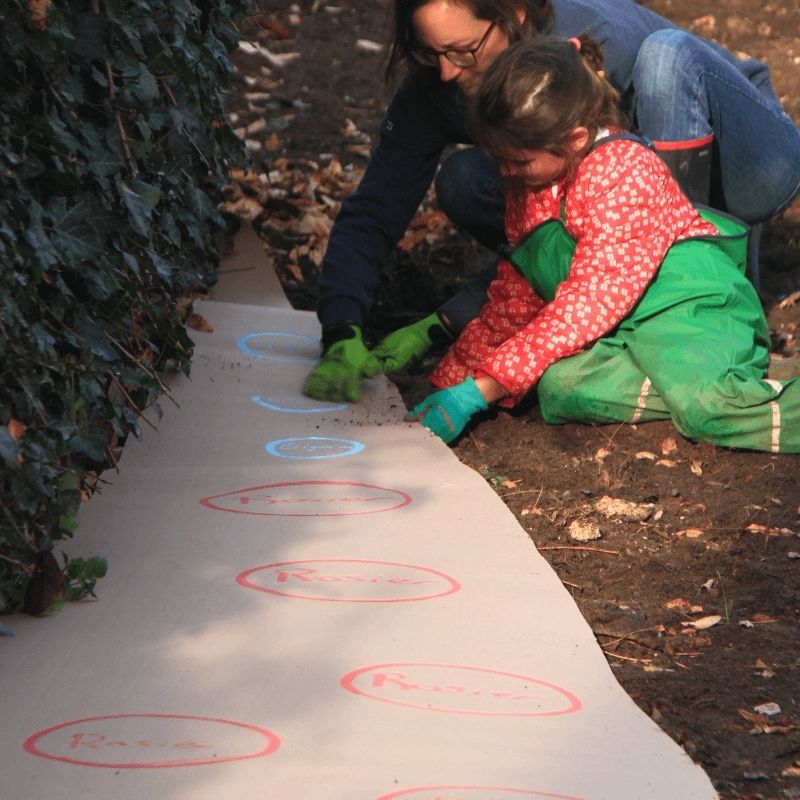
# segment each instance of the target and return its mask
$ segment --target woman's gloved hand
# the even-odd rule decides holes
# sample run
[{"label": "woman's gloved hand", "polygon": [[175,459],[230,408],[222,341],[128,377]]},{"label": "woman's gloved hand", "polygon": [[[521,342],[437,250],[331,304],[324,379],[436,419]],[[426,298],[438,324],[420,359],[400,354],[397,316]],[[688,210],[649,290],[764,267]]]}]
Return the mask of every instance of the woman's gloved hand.
[{"label": "woman's gloved hand", "polygon": [[488,409],[488,405],[472,377],[468,377],[462,382],[451,387],[434,392],[408,413],[407,420],[421,420],[422,425],[430,430],[446,443],[450,443],[459,436],[474,413]]},{"label": "woman's gloved hand", "polygon": [[452,336],[436,311],[432,314],[414,323],[389,334],[372,350],[372,354],[378,359],[385,373],[403,371],[421,358],[434,343],[452,341]]},{"label": "woman's gloved hand", "polygon": [[360,398],[360,382],[362,377],[373,377],[381,372],[381,364],[364,345],[360,326],[350,323],[323,329],[321,362],[312,370],[306,381],[303,390],[306,395],[319,400],[357,402]]}]

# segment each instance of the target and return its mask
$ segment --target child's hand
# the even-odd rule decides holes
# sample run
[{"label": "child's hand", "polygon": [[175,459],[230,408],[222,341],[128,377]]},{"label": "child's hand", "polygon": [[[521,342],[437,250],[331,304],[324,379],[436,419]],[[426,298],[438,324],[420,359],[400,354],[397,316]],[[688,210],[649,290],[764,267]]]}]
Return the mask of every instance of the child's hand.
[{"label": "child's hand", "polygon": [[479,411],[486,410],[489,406],[471,376],[462,382],[452,387],[434,392],[408,413],[407,419],[416,420],[421,419],[421,424],[430,430],[447,444],[457,438],[473,415]]}]

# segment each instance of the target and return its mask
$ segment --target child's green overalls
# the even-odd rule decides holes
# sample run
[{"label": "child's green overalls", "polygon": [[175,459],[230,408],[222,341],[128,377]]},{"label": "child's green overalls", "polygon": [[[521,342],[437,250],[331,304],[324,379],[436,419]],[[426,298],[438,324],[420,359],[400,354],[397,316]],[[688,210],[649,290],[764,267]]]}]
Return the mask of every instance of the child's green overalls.
[{"label": "child's green overalls", "polygon": [[[541,414],[548,423],[578,421],[591,423],[636,422],[670,418],[685,437],[725,446],[775,452],[800,452],[800,378],[782,382],[766,379],[770,341],[766,320],[757,294],[745,275],[748,227],[741,221],[709,209],[699,209],[703,218],[715,225],[720,235],[687,239],[672,245],[643,298],[616,329],[579,354],[559,360],[547,369],[537,385]],[[545,302],[553,301],[560,283],[567,278],[576,244],[565,228],[565,204],[562,199],[561,218],[546,221],[529,233],[507,257]]]}]

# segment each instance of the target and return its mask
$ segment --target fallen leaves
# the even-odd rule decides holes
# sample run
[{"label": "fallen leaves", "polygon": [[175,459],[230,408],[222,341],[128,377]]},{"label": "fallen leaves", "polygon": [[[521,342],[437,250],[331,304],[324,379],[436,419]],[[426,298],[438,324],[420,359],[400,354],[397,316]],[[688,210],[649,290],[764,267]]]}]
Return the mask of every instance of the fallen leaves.
[{"label": "fallen leaves", "polygon": [[779,302],[778,308],[782,310],[793,307],[800,301],[800,291],[795,291]]},{"label": "fallen leaves", "polygon": [[684,627],[688,627],[694,630],[705,630],[717,625],[722,621],[722,617],[719,615],[709,615],[695,620],[685,621],[681,623]]},{"label": "fallen leaves", "polygon": [[661,441],[660,446],[661,451],[662,455],[666,456],[677,452],[677,448],[678,449],[676,440],[672,437],[666,437]]},{"label": "fallen leaves", "polygon": [[245,41],[239,41],[239,49],[249,55],[253,55],[258,56],[265,60],[272,66],[278,68],[282,68],[300,57],[300,52],[275,53],[271,51],[266,47],[262,45]]},{"label": "fallen leaves", "polygon": [[665,607],[671,610],[675,610],[681,613],[687,614],[702,613],[704,609],[702,605],[693,604],[683,598],[678,597],[670,600],[665,603]]},{"label": "fallen leaves", "polygon": [[47,29],[47,18],[49,9],[52,4],[52,0],[29,0],[27,7],[30,15],[29,18],[31,25],[38,30],[43,31]]},{"label": "fallen leaves", "polygon": [[214,328],[203,316],[195,312],[191,312],[186,321],[187,326],[195,330],[203,332],[213,332]]},{"label": "fallen leaves", "polygon": [[678,538],[688,538],[692,539],[701,537],[705,531],[699,528],[688,528],[677,531],[674,535]]},{"label": "fallen leaves", "polygon": [[22,437],[27,429],[26,425],[17,419],[11,418],[7,425],[7,429],[11,438],[18,440]]},{"label": "fallen leaves", "polygon": [[[752,725],[749,731],[750,735],[771,735],[773,734],[784,735],[797,730],[797,726],[789,722],[773,721],[770,714],[760,713],[756,710],[752,712],[741,708],[736,710],[740,716]],[[778,714],[780,710],[778,706]]]}]

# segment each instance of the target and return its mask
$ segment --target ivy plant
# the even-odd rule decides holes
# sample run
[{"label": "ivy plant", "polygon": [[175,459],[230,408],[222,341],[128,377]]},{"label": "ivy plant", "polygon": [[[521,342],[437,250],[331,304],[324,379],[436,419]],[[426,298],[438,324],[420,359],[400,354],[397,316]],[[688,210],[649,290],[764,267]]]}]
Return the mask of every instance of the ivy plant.
[{"label": "ivy plant", "polygon": [[[248,5],[241,0],[198,4],[183,0],[6,0],[0,7],[0,472],[0,612],[24,609],[29,582],[56,541],[76,534],[78,506],[89,492],[87,478],[111,466],[119,446],[131,433],[140,436],[141,410],[157,401],[166,371],[189,371],[192,346],[181,317],[179,298],[206,288],[215,281],[218,188],[225,182],[229,167],[242,161],[241,145],[225,121],[222,95],[230,74],[228,54],[237,44],[236,22]],[[92,562],[90,582],[99,577]]]}]

